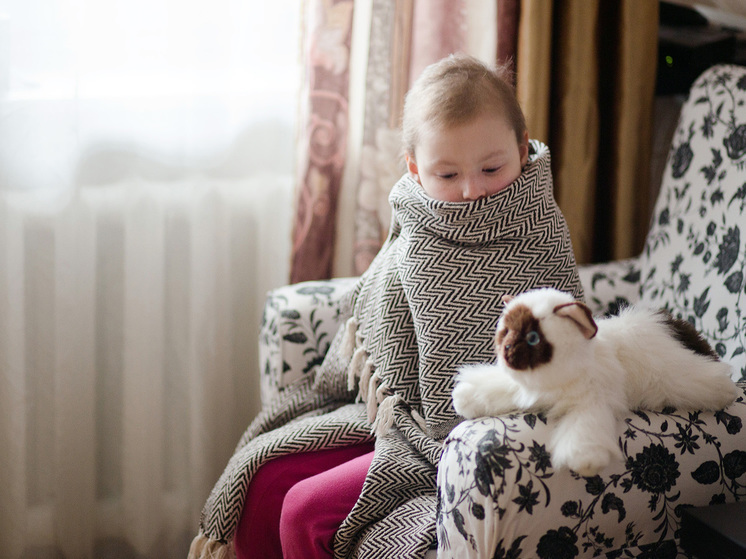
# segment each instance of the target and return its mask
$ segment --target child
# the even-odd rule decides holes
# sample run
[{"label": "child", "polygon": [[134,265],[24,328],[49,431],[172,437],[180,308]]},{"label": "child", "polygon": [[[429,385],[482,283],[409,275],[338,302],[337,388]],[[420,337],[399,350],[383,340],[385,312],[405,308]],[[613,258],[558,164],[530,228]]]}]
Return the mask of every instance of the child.
[{"label": "child", "polygon": [[[458,421],[450,400],[456,366],[492,360],[494,328],[502,295],[548,284],[582,298],[567,228],[552,198],[548,149],[536,143],[529,144],[524,118],[510,85],[496,71],[467,56],[451,56],[426,68],[406,97],[402,127],[407,174],[393,188],[390,199],[393,212],[391,232],[383,248],[348,297],[348,321],[340,328],[314,381],[302,379],[279,407],[288,419],[314,408],[334,410],[273,429],[277,415],[270,410],[250,427],[203,511],[202,532],[192,546],[192,556],[209,556],[232,538],[238,559],[254,557],[324,557],[357,555],[417,557],[434,545],[435,475],[442,440]],[[395,538],[391,531],[406,528],[412,538]],[[530,157],[530,147],[541,148]],[[371,423],[377,438],[369,436]],[[356,397],[364,403],[349,403]]]}]

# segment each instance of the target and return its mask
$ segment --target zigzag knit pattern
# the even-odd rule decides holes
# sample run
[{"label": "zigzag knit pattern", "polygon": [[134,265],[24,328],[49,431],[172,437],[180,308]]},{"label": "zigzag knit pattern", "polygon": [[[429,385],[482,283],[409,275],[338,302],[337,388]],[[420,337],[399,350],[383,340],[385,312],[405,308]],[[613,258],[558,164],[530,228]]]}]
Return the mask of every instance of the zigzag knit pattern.
[{"label": "zigzag knit pattern", "polygon": [[[455,371],[463,364],[491,361],[494,357],[494,329],[502,309],[501,297],[548,285],[583,298],[566,223],[554,200],[548,147],[532,140],[530,159],[521,176],[498,195],[467,203],[441,202],[428,197],[418,183],[405,176],[391,190],[392,226],[386,243],[352,292],[352,323],[341,327],[313,386],[306,380],[287,393],[287,398],[253,422],[204,507],[201,529],[204,539],[228,542],[233,538],[251,476],[267,460],[283,454],[338,446],[370,440],[370,420],[377,429],[376,453],[359,500],[335,537],[335,557],[422,557],[435,542],[436,473],[441,441],[458,421],[451,400]],[[367,403],[338,407],[358,395]]]}]

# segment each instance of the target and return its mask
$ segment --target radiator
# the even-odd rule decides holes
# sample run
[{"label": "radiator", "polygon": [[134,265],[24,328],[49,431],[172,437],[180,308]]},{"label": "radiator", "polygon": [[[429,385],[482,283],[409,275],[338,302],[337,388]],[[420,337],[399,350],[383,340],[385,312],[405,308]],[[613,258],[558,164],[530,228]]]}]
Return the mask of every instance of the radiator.
[{"label": "radiator", "polygon": [[196,533],[200,509],[247,424],[259,410],[258,334],[265,291],[287,282],[290,244],[291,182],[289,177],[266,177],[241,181],[202,179],[157,184],[139,180],[83,189],[69,199],[52,201],[18,191],[0,194],[0,557],[64,556],[73,558],[114,556],[185,557],[188,540]]}]

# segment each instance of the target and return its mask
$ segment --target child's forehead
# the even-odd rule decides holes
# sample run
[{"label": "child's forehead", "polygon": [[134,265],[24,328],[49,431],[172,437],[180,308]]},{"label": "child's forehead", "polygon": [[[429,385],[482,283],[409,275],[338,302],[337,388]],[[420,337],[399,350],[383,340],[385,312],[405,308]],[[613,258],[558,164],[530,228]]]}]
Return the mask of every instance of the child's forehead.
[{"label": "child's forehead", "polygon": [[486,139],[504,138],[507,133],[509,138],[514,137],[514,131],[505,115],[501,113],[491,112],[479,115],[463,121],[447,122],[424,122],[421,128],[420,143],[426,142],[430,143],[447,142],[451,137],[461,142],[479,142]]},{"label": "child's forehead", "polygon": [[423,107],[420,117],[421,123],[436,123],[442,126],[461,124],[480,118],[498,117],[506,118],[508,113],[507,107],[503,101],[494,97],[474,98],[465,103],[461,100],[450,100],[445,96],[437,96]]}]

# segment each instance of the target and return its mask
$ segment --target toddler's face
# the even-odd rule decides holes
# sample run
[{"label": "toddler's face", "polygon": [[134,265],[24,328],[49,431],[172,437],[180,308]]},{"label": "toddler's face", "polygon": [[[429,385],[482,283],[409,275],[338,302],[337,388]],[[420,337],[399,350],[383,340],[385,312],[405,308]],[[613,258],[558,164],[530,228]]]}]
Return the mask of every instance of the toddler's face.
[{"label": "toddler's face", "polygon": [[471,201],[496,194],[517,179],[528,159],[528,136],[526,132],[523,144],[519,145],[514,131],[500,115],[483,115],[463,124],[441,129],[425,126],[414,154],[407,155],[408,168],[429,196],[438,200],[453,202]]}]

